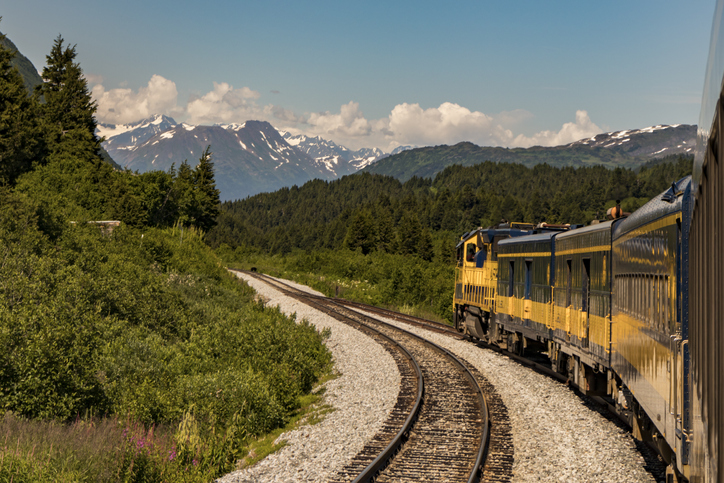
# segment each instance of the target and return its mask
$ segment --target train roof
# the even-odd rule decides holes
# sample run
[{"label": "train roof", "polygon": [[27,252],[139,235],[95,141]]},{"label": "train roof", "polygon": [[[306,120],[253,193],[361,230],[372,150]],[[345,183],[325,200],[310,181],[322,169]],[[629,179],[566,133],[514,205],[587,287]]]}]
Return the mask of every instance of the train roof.
[{"label": "train roof", "polygon": [[697,193],[703,169],[708,141],[712,128],[717,106],[722,90],[722,83],[724,75],[724,31],[722,22],[724,21],[724,0],[718,0],[715,9],[707,66],[705,76],[700,115],[697,130],[697,138],[693,171],[692,191]]},{"label": "train roof", "polygon": [[547,232],[513,238],[510,238],[500,241],[498,245],[499,248],[510,246],[531,244],[539,242],[550,242],[553,237],[563,232]]},{"label": "train roof", "polygon": [[672,184],[673,187],[656,196],[621,222],[616,224],[613,234],[614,240],[639,227],[647,224],[651,222],[682,210],[683,195],[689,187],[691,183],[691,176],[688,176]]},{"label": "train roof", "polygon": [[612,224],[619,220],[609,221],[601,222],[596,224],[590,225],[565,232],[558,235],[557,239],[561,239],[578,236],[593,232],[603,231],[610,230]]}]

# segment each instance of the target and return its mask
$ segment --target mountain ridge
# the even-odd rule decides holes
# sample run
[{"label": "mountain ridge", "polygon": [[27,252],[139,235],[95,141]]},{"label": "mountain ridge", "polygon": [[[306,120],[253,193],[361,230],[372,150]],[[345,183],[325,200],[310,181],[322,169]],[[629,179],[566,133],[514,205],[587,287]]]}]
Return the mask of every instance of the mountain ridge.
[{"label": "mountain ridge", "polygon": [[602,165],[610,168],[619,167],[636,168],[653,159],[678,154],[692,156],[696,137],[696,126],[679,124],[675,125],[659,125],[646,128],[605,133],[564,145],[551,147],[536,146],[525,148],[481,147],[469,142],[462,142],[451,146],[445,145],[416,148],[384,158],[361,171],[392,176],[403,182],[415,177],[431,178],[448,166],[456,164],[470,166],[487,161],[517,163],[529,166],[545,163],[556,167]]},{"label": "mountain ridge", "polygon": [[377,149],[363,149],[354,151],[318,136],[295,135],[275,128],[265,121],[250,121],[240,124],[219,124],[212,126],[196,126],[180,123],[167,116],[156,115],[138,122],[124,125],[99,124],[98,134],[106,136],[104,146],[122,166],[143,172],[154,169],[166,170],[188,159],[193,164],[205,147],[211,145],[216,165],[218,184],[224,200],[239,199],[259,193],[302,184],[312,179],[332,180],[361,171],[392,176],[404,182],[414,176],[431,178],[448,166],[455,164],[469,166],[486,161],[518,163],[528,166],[545,163],[555,166],[580,166],[601,165],[609,167],[637,167],[653,159],[674,154],[692,154],[697,127],[688,125],[659,125],[641,129],[625,130],[599,134],[564,145],[551,147],[536,146],[525,148],[481,147],[469,142],[448,145],[421,147],[401,146],[388,155]]}]

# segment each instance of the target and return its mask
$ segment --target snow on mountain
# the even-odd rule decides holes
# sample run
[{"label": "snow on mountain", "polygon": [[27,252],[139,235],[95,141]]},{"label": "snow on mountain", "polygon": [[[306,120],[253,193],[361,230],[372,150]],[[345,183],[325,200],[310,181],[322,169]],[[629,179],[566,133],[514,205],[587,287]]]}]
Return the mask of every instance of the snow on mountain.
[{"label": "snow on mountain", "polygon": [[[97,134],[106,138],[103,145],[114,160],[124,167],[141,172],[153,170],[168,170],[173,164],[177,167],[186,160],[194,166],[206,146],[211,145],[216,171],[216,180],[223,199],[239,198],[265,191],[271,191],[295,184],[299,185],[314,178],[330,180],[354,173],[387,155],[378,148],[353,151],[323,138],[292,134],[284,131],[278,131],[269,123],[257,121],[209,126],[198,126],[186,123],[177,123],[170,117],[157,115],[135,123],[119,125],[98,124]],[[397,151],[411,147],[399,147]]]},{"label": "snow on mountain", "polygon": [[141,172],[156,170],[168,171],[173,164],[177,167],[186,160],[194,167],[204,149],[210,144],[216,171],[216,182],[223,200],[243,198],[260,192],[271,191],[294,185],[300,185],[314,178],[330,180],[357,170],[342,158],[316,159],[290,145],[268,122],[248,121],[242,124],[199,126],[186,123],[177,124],[170,118],[157,116],[138,123],[120,126],[101,125],[97,133],[108,136],[103,145],[121,166]]},{"label": "snow on mountain", "polygon": [[314,137],[303,135],[293,135],[289,132],[281,131],[280,133],[287,143],[315,159],[316,162],[327,167],[332,172],[336,173],[338,177],[355,172],[385,156],[384,152],[377,148],[365,148],[354,151],[318,136]]},{"label": "snow on mountain", "polygon": [[96,133],[100,137],[105,137],[106,141],[103,146],[107,149],[112,146],[116,149],[123,149],[128,150],[143,142],[150,137],[166,130],[176,125],[176,123],[172,118],[162,115],[155,115],[135,123],[118,125],[98,123]]},{"label": "snow on mountain", "polygon": [[677,125],[657,125],[641,129],[625,130],[600,134],[571,143],[566,146],[581,146],[598,147],[612,149],[622,152],[629,156],[640,156],[651,158],[680,154],[693,154],[696,141],[696,126],[676,124]]}]

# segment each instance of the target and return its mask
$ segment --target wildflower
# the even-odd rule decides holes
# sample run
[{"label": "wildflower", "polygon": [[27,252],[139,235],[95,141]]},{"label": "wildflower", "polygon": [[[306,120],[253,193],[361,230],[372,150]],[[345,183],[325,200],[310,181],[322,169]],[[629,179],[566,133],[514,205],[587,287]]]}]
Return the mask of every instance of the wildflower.
[{"label": "wildflower", "polygon": [[173,461],[175,458],[177,454],[175,450],[170,450],[168,459],[169,461]]},{"label": "wildflower", "polygon": [[198,464],[198,460],[194,459],[193,460],[192,462],[193,466],[197,466]]}]

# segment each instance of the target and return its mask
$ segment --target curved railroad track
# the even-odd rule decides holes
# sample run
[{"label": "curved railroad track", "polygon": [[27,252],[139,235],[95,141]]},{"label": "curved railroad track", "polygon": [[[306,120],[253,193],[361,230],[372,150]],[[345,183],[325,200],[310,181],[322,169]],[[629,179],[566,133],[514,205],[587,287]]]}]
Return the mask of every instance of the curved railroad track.
[{"label": "curved railroad track", "polygon": [[[487,458],[489,437],[489,403],[478,382],[488,389],[490,385],[478,371],[471,372],[466,364],[445,349],[407,331],[344,306],[337,300],[317,296],[301,291],[270,277],[252,272],[244,272],[273,286],[284,293],[316,308],[343,322],[367,332],[375,331],[400,343],[417,363],[422,375],[419,392],[423,395],[420,405],[413,405],[419,412],[406,412],[411,405],[409,396],[403,396],[404,386],[395,409],[381,431],[332,481],[377,482],[403,481],[468,482],[481,481],[481,469],[483,481],[508,481],[511,475],[512,463],[512,441],[508,438],[508,458]],[[410,428],[400,423],[404,416],[405,422],[414,423]],[[501,445],[496,442],[496,457]],[[499,411],[494,408],[493,414],[499,417]]]}]

